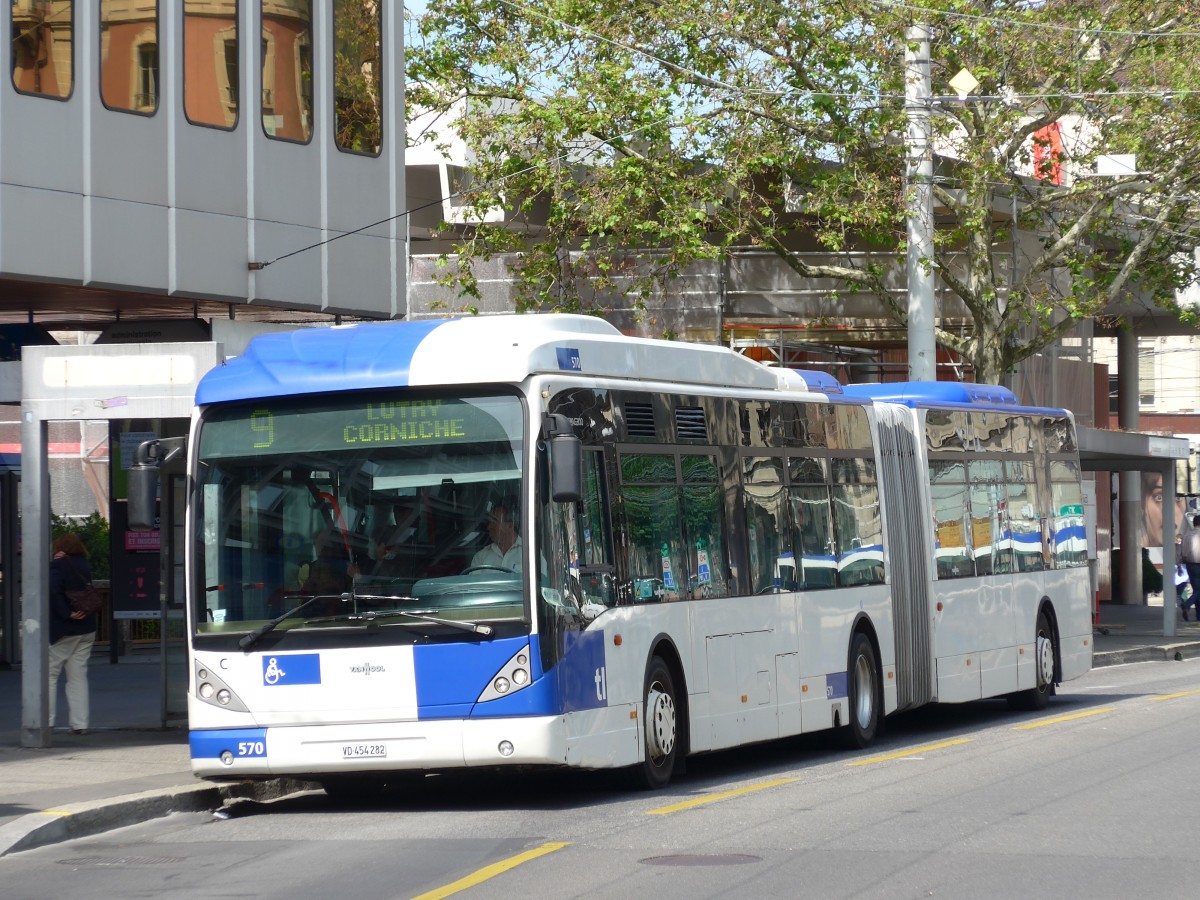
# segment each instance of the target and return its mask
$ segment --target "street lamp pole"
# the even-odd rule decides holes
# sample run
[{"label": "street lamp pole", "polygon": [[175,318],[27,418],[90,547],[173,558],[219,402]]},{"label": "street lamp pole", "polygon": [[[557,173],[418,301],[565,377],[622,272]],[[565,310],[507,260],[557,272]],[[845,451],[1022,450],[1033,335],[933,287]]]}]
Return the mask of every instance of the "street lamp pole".
[{"label": "street lamp pole", "polygon": [[906,178],[907,235],[908,351],[910,377],[913,381],[936,381],[936,353],[934,337],[934,320],[935,306],[933,272],[933,164],[930,115],[931,89],[930,34],[927,25],[912,25],[906,32],[905,68],[907,133]]}]

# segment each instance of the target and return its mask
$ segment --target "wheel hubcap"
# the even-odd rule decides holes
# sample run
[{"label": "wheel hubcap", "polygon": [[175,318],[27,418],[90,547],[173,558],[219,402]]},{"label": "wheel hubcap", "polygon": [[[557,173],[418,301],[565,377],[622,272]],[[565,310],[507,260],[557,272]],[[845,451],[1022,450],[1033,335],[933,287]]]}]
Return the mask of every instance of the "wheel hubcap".
[{"label": "wheel hubcap", "polygon": [[1054,671],[1054,658],[1052,642],[1047,635],[1039,634],[1037,639],[1038,681],[1039,687],[1052,683]]},{"label": "wheel hubcap", "polygon": [[676,719],[673,698],[662,690],[660,684],[656,683],[650,687],[647,697],[647,708],[649,720],[647,724],[647,740],[650,756],[656,760],[669,756],[674,749],[676,733]]},{"label": "wheel hubcap", "polygon": [[854,671],[855,689],[855,716],[860,727],[866,728],[870,723],[873,713],[874,691],[874,681],[873,668],[866,656],[860,656],[856,662]]}]

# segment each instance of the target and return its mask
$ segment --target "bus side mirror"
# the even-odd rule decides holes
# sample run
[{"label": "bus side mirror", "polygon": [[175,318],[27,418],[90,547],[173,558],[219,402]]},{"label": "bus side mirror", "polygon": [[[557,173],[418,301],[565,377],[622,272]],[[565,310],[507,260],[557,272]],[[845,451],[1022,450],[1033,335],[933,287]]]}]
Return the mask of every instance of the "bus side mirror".
[{"label": "bus side mirror", "polygon": [[576,502],[582,499],[582,442],[572,429],[568,418],[561,414],[552,414],[547,416],[544,426],[544,434],[549,451],[550,487],[551,498],[555,502]]},{"label": "bus side mirror", "polygon": [[[136,449],[133,462],[128,473],[127,527],[134,531],[148,531],[158,528],[156,518],[160,468],[183,450],[183,439],[168,439],[167,441],[153,440],[141,443]],[[163,444],[169,441],[172,445],[164,452]]]}]

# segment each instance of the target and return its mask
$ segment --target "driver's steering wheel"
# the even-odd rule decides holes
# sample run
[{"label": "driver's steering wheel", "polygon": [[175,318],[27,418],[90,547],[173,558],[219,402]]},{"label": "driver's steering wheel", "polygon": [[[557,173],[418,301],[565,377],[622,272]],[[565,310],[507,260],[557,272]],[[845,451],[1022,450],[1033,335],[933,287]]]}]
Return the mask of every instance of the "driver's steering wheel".
[{"label": "driver's steering wheel", "polygon": [[509,574],[515,574],[514,570],[500,566],[484,564],[482,565],[470,566],[460,572],[461,576],[481,571],[497,571]]}]

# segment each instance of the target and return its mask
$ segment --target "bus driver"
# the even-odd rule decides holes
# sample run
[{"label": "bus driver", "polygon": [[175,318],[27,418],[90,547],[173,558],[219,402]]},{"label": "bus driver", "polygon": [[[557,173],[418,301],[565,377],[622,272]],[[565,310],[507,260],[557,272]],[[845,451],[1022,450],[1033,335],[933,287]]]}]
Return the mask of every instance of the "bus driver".
[{"label": "bus driver", "polygon": [[500,568],[519,574],[522,570],[522,545],[513,516],[510,501],[501,501],[493,506],[489,514],[487,529],[491,543],[479,550],[473,557],[467,571],[480,567]]}]

